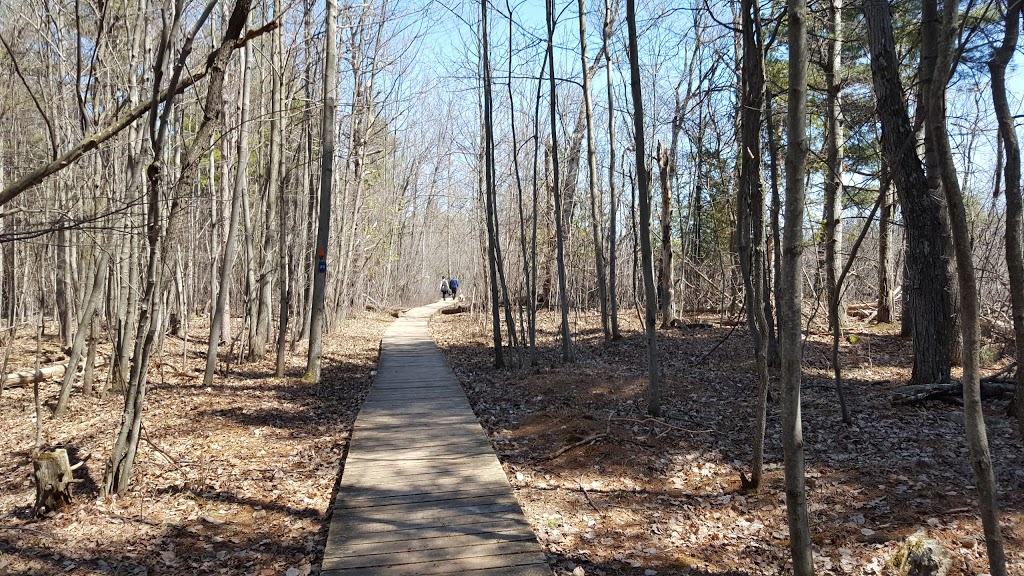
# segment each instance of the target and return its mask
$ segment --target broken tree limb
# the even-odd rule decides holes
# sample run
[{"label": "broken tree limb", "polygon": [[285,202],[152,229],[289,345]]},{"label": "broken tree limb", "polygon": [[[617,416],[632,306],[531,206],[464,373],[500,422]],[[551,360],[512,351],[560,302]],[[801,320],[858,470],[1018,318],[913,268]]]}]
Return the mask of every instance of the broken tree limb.
[{"label": "broken tree limb", "polygon": [[[892,404],[911,404],[933,399],[946,400],[953,400],[962,396],[963,388],[961,382],[942,383],[903,386],[894,390],[891,395]],[[1007,394],[1013,393],[1015,389],[1015,384],[1006,382],[990,381],[981,384],[982,398],[992,398]]]}]

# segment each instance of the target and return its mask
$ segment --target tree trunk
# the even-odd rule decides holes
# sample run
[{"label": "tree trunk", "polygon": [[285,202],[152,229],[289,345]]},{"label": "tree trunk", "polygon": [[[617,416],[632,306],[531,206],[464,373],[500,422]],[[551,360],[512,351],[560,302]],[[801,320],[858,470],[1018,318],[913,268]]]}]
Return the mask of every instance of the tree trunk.
[{"label": "tree trunk", "polygon": [[569,323],[569,305],[567,293],[565,262],[565,239],[567,232],[564,222],[562,188],[560,183],[558,145],[557,140],[557,108],[554,60],[555,0],[546,0],[547,10],[547,19],[550,107],[550,114],[552,149],[552,163],[556,243],[556,263],[558,276],[561,319],[562,359],[566,362],[574,362],[574,356]]},{"label": "tree trunk", "polygon": [[216,368],[219,343],[220,343],[231,279],[231,272],[235,257],[239,215],[242,199],[245,194],[245,177],[249,159],[247,122],[249,111],[250,79],[252,67],[248,48],[243,48],[241,54],[240,100],[241,104],[240,127],[237,143],[238,163],[227,225],[228,236],[224,245],[219,276],[219,288],[211,322],[206,364],[203,383],[204,387],[211,386]]},{"label": "tree trunk", "polygon": [[639,64],[635,4],[634,0],[627,0],[628,53],[629,57],[631,93],[633,102],[633,113],[635,148],[635,157],[639,202],[639,235],[645,303],[645,327],[649,378],[648,413],[658,417],[661,413],[660,385],[661,379],[656,328],[657,314],[656,290],[653,274],[653,259],[651,237],[650,175],[646,163],[646,149],[644,133],[644,115]]},{"label": "tree trunk", "polygon": [[70,301],[70,270],[69,233],[63,228],[57,232],[56,259],[56,266],[55,270],[56,280],[54,294],[55,298],[60,340],[62,347],[69,347],[72,343],[72,305]]},{"label": "tree trunk", "polygon": [[487,235],[487,253],[490,281],[493,344],[495,357],[494,362],[496,368],[504,368],[505,362],[502,345],[500,309],[503,305],[509,310],[512,303],[500,301],[498,290],[498,256],[497,249],[499,241],[496,228],[496,198],[494,165],[491,78],[489,55],[489,43],[487,17],[487,0],[481,0],[481,42],[483,97],[483,123],[484,183],[485,211]]},{"label": "tree trunk", "polygon": [[737,198],[737,232],[740,248],[739,252],[745,288],[748,326],[752,335],[758,384],[753,417],[753,452],[750,481],[743,488],[756,491],[760,488],[763,474],[763,462],[769,382],[768,371],[768,328],[765,316],[764,217],[764,189],[762,177],[761,130],[764,90],[763,41],[761,35],[759,5],[752,0],[744,0],[741,4],[741,25],[743,57],[741,94],[742,102],[738,136],[741,151],[740,174]]},{"label": "tree trunk", "polygon": [[608,126],[609,160],[608,178],[610,211],[609,224],[609,255],[608,278],[608,293],[611,335],[612,340],[618,340],[622,338],[618,323],[617,268],[617,208],[618,202],[615,183],[616,169],[615,123],[614,104],[614,86],[611,61],[611,51],[609,47],[613,31],[614,18],[610,5],[610,0],[605,0],[605,17],[603,31],[603,40],[604,46],[608,109]]},{"label": "tree trunk", "polygon": [[950,376],[948,319],[949,301],[945,243],[942,234],[943,225],[940,202],[930,194],[923,167],[915,149],[916,138],[912,129],[898,71],[898,63],[893,36],[890,7],[883,0],[862,0],[868,28],[872,74],[878,114],[882,127],[882,146],[900,200],[908,237],[907,280],[905,288],[908,292],[909,310],[913,335],[914,356],[912,382],[921,384],[948,381]]},{"label": "tree trunk", "polygon": [[670,160],[668,151],[659,140],[658,145],[658,157],[661,200],[661,239],[660,280],[662,328],[671,328],[676,322],[673,257],[672,238],[672,220],[671,187],[672,177]]},{"label": "tree trunk", "polygon": [[778,287],[781,298],[778,303],[780,320],[781,376],[783,422],[782,433],[783,440],[787,514],[794,576],[809,576],[814,574],[805,482],[801,406],[801,351],[802,287],[800,276],[804,240],[802,230],[804,207],[806,159],[808,148],[806,129],[807,69],[807,0],[789,0],[787,7],[789,22],[789,85],[787,121],[786,187],[782,271]]},{"label": "tree trunk", "polygon": [[71,351],[54,415],[58,417],[65,413],[70,396],[72,385],[85,344],[87,334],[90,330],[93,323],[93,318],[99,308],[105,285],[110,251],[98,247],[99,256],[91,289],[87,296],[72,344]]},{"label": "tree trunk", "polygon": [[[286,188],[281,181],[281,164],[283,160],[283,136],[285,119],[283,113],[282,67],[283,63],[282,31],[280,27],[273,32],[271,65],[272,71],[272,142],[271,159],[272,167],[276,167],[276,175],[272,176],[277,193],[270,201],[279,203],[278,238],[278,282],[279,300],[278,331],[276,345],[275,375],[280,378],[284,376],[286,359],[286,346],[291,298],[291,283],[288,246],[289,230],[288,198]],[[283,19],[281,0],[274,0],[274,16]]]},{"label": "tree trunk", "polygon": [[303,379],[307,381],[320,382],[324,316],[328,241],[330,237],[331,199],[333,181],[334,139],[334,127],[336,108],[335,86],[337,73],[337,49],[336,45],[337,23],[337,8],[335,0],[326,0],[325,28],[325,56],[323,88],[324,108],[321,127],[321,166],[320,187],[321,185],[319,220],[315,252],[311,263],[314,276],[309,340],[306,369]]},{"label": "tree trunk", "polygon": [[880,209],[879,228],[878,263],[878,293],[877,310],[875,318],[878,323],[891,323],[894,317],[895,301],[895,282],[896,278],[893,267],[892,228],[894,219],[895,197],[891,185],[891,177],[887,163],[883,157],[881,164],[880,182],[882,199]]},{"label": "tree trunk", "polygon": [[[1024,252],[1022,246],[1022,221],[1024,217],[1024,202],[1021,195],[1021,154],[1013,116],[1007,99],[1006,80],[1006,68],[1014,53],[1019,39],[1021,14],[1021,0],[1010,0],[1004,19],[1004,33],[1002,44],[994,52],[989,64],[992,80],[991,91],[1005,156],[1003,171],[1006,205],[1005,250],[1008,273],[1016,351],[1019,366],[1024,350]],[[1018,367],[1016,379],[1015,409],[1019,435],[1024,441],[1024,374]]]},{"label": "tree trunk", "polygon": [[[154,157],[147,170],[148,197],[147,234],[149,249],[145,288],[137,330],[130,377],[121,420],[121,426],[105,468],[102,492],[106,496],[114,492],[123,493],[129,485],[140,436],[149,362],[158,331],[162,329],[160,298],[162,283],[161,263],[167,260],[163,241],[165,236],[173,237],[180,200],[173,189],[170,212],[166,224],[161,217],[161,187],[163,179],[163,152],[169,115],[173,107],[171,101],[161,110],[159,123],[156,97],[160,90],[156,86],[149,125],[159,131],[150,135]],[[176,190],[190,190],[195,171],[186,167],[194,167],[200,143],[206,143],[222,121],[224,69],[248,18],[249,0],[236,0],[222,41],[209,60],[209,85],[203,108],[203,119],[183,163],[188,171],[176,182]],[[169,90],[173,94],[195,35],[212,10],[214,3],[209,3],[182,47],[180,56],[174,67]],[[162,69],[165,55],[161,54],[154,65]]]},{"label": "tree trunk", "polygon": [[[578,0],[579,22],[583,84],[583,98],[587,129],[587,150],[589,193],[591,208],[591,228],[595,250],[598,298],[604,338],[609,341],[612,337],[608,309],[604,245],[602,230],[604,217],[601,198],[598,189],[598,183],[594,121],[592,109],[590,77],[588,73],[588,62],[586,36],[585,0]],[[610,154],[614,155],[614,148]]]},{"label": "tree trunk", "polygon": [[829,327],[834,332],[838,331],[846,319],[845,306],[837,281],[841,264],[840,258],[842,243],[843,145],[844,131],[841,115],[841,81],[838,77],[841,65],[842,47],[842,18],[843,0],[828,0],[828,15],[830,22],[830,33],[827,43],[824,73],[826,88],[826,126],[825,143],[826,153],[824,183],[824,227],[826,294],[829,305]]},{"label": "tree trunk", "polygon": [[966,436],[972,465],[989,560],[990,573],[994,576],[1003,576],[1007,574],[997,499],[997,487],[988,443],[981,399],[979,354],[980,340],[980,303],[972,250],[971,233],[946,126],[945,89],[952,70],[951,64],[958,6],[948,2],[944,6],[944,13],[940,21],[936,0],[924,0],[922,4],[922,69],[926,54],[935,54],[934,73],[926,114],[926,127],[933,145],[946,196],[957,266],[960,307],[960,325],[963,342],[963,394]]}]

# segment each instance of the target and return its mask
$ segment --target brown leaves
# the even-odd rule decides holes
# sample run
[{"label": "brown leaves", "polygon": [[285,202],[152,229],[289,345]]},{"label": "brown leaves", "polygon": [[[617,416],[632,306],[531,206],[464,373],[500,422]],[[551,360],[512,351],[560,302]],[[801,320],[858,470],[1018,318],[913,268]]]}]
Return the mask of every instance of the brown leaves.
[{"label": "brown leaves", "polygon": [[[235,373],[217,376],[212,387],[202,388],[191,370],[205,364],[205,348],[195,344],[205,327],[193,325],[184,375],[167,372],[162,379],[154,374],[147,400],[144,424],[151,444],[140,444],[133,487],[121,498],[97,499],[97,487],[124,400],[113,394],[105,399],[83,398],[76,388],[67,418],[43,421],[49,441],[69,445],[94,456],[77,474],[89,480],[76,490],[76,498],[63,514],[37,523],[28,517],[33,498],[28,459],[19,457],[0,460],[0,513],[11,528],[0,528],[0,572],[151,574],[284,574],[291,568],[300,576],[315,572],[326,534],[324,526],[342,452],[377,357],[380,336],[392,319],[384,314],[346,320],[326,341],[323,380],[319,385],[304,384],[298,377],[304,363],[303,350],[292,356],[287,379],[274,379],[272,362],[234,365]],[[0,444],[31,447],[34,428],[29,391],[17,389],[6,392],[0,406]],[[179,351],[183,341],[168,336],[166,349]],[[45,403],[57,393],[54,387],[43,387]]]},{"label": "brown leaves", "polygon": [[[789,560],[778,409],[770,404],[764,486],[759,494],[739,495],[739,472],[748,472],[751,453],[751,412],[755,385],[750,341],[739,329],[711,354],[704,356],[729,330],[712,326],[698,331],[659,333],[665,356],[664,400],[669,418],[650,420],[645,413],[644,349],[639,327],[624,315],[624,341],[604,343],[597,315],[580,313],[576,328],[577,364],[564,366],[558,358],[558,316],[542,312],[539,325],[540,367],[494,371],[488,338],[471,317],[436,317],[431,325],[501,456],[522,505],[546,549],[557,558],[556,574],[571,574],[580,566],[589,574],[640,574],[649,569],[662,574],[689,574],[691,568],[721,574],[784,574]],[[849,363],[846,373],[854,426],[841,425],[827,362],[829,344],[826,335],[811,334],[805,354],[804,428],[808,465],[808,493],[818,574],[884,574],[886,563],[906,537],[921,528],[944,543],[956,557],[949,575],[985,573],[984,547],[976,544],[981,527],[974,513],[971,475],[961,428],[946,404],[894,408],[889,401],[889,392],[909,376],[909,342],[874,327],[870,333],[842,346]],[[1014,522],[1024,507],[1024,452],[997,400],[989,400],[990,437],[1001,485],[1011,573],[1024,573],[1024,523]]]}]

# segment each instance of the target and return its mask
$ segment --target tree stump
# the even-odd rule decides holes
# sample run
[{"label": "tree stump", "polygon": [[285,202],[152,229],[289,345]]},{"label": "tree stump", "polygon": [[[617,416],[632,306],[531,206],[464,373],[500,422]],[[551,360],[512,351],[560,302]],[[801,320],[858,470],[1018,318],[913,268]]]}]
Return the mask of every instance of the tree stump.
[{"label": "tree stump", "polygon": [[38,516],[44,512],[55,512],[71,501],[74,483],[73,470],[70,464],[66,449],[56,449],[52,451],[39,453],[33,459],[33,464],[36,487],[36,500],[33,509],[34,515]]}]

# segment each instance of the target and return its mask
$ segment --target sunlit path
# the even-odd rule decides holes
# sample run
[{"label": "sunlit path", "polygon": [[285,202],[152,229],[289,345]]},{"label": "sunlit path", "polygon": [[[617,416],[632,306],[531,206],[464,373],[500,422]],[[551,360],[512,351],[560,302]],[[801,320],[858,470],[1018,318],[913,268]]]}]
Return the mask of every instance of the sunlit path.
[{"label": "sunlit path", "polygon": [[378,371],[369,394],[356,421],[331,524],[323,565],[324,575],[482,574],[518,576],[551,575],[542,551],[522,513],[502,469],[455,376],[430,337],[427,324],[431,315],[446,304],[440,302],[412,310],[389,327],[383,338]]}]

